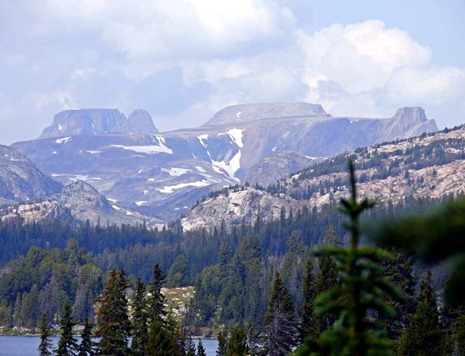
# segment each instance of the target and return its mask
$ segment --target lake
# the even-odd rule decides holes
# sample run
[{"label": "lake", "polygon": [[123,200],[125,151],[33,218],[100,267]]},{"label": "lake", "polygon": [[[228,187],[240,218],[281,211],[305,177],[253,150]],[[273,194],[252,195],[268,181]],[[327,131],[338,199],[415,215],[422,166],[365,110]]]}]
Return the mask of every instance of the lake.
[{"label": "lake", "polygon": [[[23,356],[38,355],[37,349],[40,342],[40,338],[36,336],[0,336],[0,356]],[[218,341],[215,339],[201,339],[208,356],[215,356],[218,345]],[[52,341],[56,347],[59,337],[51,337]],[[198,339],[193,340],[197,343]]]}]

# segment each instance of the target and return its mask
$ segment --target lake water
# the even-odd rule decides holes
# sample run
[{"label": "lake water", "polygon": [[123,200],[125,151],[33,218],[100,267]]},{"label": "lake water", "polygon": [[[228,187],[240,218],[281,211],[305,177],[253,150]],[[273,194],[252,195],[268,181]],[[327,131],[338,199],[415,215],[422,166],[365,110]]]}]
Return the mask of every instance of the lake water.
[{"label": "lake water", "polygon": [[[0,336],[0,356],[23,356],[38,355],[37,349],[40,342],[40,338],[35,336]],[[218,341],[215,339],[203,339],[202,342],[208,356],[215,356],[218,345]],[[56,347],[59,337],[53,337],[52,340]],[[193,339],[197,343],[199,339]]]}]

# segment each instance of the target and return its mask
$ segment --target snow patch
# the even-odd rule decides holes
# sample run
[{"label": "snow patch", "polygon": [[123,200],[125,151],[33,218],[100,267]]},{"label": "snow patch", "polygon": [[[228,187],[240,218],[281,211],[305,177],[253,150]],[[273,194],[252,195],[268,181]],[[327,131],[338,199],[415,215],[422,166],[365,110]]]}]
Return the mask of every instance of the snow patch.
[{"label": "snow patch", "polygon": [[181,168],[172,167],[172,168],[167,169],[163,168],[162,171],[166,172],[171,176],[173,176],[178,177],[182,175],[190,172],[190,170]]},{"label": "snow patch", "polygon": [[58,128],[60,131],[63,130],[63,127],[59,124],[58,123]]},{"label": "snow patch", "polygon": [[275,152],[277,148],[277,146],[275,146],[272,148],[272,152]]},{"label": "snow patch", "polygon": [[234,128],[225,133],[219,133],[218,136],[226,135],[226,134],[230,136],[231,140],[240,148],[244,147],[243,146],[242,138],[243,136],[242,131],[243,133],[244,129],[238,129]]},{"label": "snow patch", "polygon": [[137,201],[134,203],[138,206],[141,206],[146,204],[149,202],[145,201]]},{"label": "snow patch", "polygon": [[50,153],[54,154],[57,154],[57,151],[53,151]]},{"label": "snow patch", "polygon": [[88,150],[85,152],[92,154],[97,154],[102,152],[100,151],[96,151]]},{"label": "snow patch", "polygon": [[199,166],[194,167],[200,172],[202,173],[206,173],[206,170],[203,168]]},{"label": "snow patch", "polygon": [[182,189],[190,186],[197,187],[202,187],[209,186],[211,183],[207,181],[203,180],[202,181],[183,183],[181,183],[176,185],[170,186],[166,186],[157,190],[162,193],[169,194],[171,194],[176,190]]},{"label": "snow patch", "polygon": [[140,153],[151,154],[165,153],[169,154],[173,154],[173,151],[167,147],[163,144],[158,145],[136,146],[111,145],[111,147],[119,148]]},{"label": "snow patch", "polygon": [[242,113],[240,111],[236,113],[236,116],[239,120]]},{"label": "snow patch", "polygon": [[65,138],[56,139],[55,142],[59,144],[66,143],[71,140],[71,137],[63,137]]},{"label": "snow patch", "polygon": [[208,134],[202,134],[204,135],[197,136],[197,138],[200,142],[203,147],[206,148],[207,146],[206,142],[208,139]]},{"label": "snow patch", "polygon": [[116,205],[112,205],[112,208],[118,211],[119,211],[121,210],[122,209],[117,206]]}]

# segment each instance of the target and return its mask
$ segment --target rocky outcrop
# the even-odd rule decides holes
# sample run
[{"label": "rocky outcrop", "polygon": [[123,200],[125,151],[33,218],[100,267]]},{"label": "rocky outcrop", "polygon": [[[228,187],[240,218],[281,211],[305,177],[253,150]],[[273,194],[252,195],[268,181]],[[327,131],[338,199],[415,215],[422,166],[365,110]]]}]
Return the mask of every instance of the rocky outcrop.
[{"label": "rocky outcrop", "polygon": [[180,220],[184,230],[196,230],[204,228],[210,229],[221,224],[229,231],[235,226],[238,226],[243,223],[246,224],[255,223],[258,217],[264,221],[269,221],[273,219],[279,219],[283,211],[287,215],[293,209],[297,209],[303,206],[302,203],[283,195],[274,196],[264,191],[249,187],[244,187],[240,188],[232,188],[228,189],[223,193],[213,198],[208,199],[198,204]]},{"label": "rocky outcrop", "polygon": [[11,204],[26,201],[31,201],[44,198],[61,190],[62,185],[39,171],[31,161],[23,155],[11,148],[6,146],[0,145],[0,205]]},{"label": "rocky outcrop", "polygon": [[204,126],[212,126],[228,124],[235,124],[263,119],[268,119],[279,118],[283,119],[297,117],[322,116],[329,116],[319,104],[313,104],[302,102],[298,103],[260,103],[235,105],[224,108],[215,114]]},{"label": "rocky outcrop", "polygon": [[313,165],[321,161],[321,158],[310,157],[291,151],[284,151],[282,152],[274,153],[262,159],[250,168],[245,175],[242,181],[251,185],[259,185],[265,187],[269,185],[274,184],[279,180],[289,177],[293,173],[295,173]]},{"label": "rocky outcrop", "polygon": [[145,111],[141,110],[137,110],[130,114],[129,119],[117,109],[82,109],[80,110],[66,110],[55,115],[52,125],[44,129],[40,137],[41,138],[61,137],[66,136],[103,134],[112,132],[141,133],[154,134],[159,132],[154,125],[151,116]]},{"label": "rocky outcrop", "polygon": [[163,222],[117,206],[109,201],[94,188],[89,184],[81,181],[77,181],[64,187],[61,192],[39,201],[17,204],[0,209],[0,220],[18,219],[26,223],[46,221],[52,221],[56,219],[64,220],[72,222],[84,222],[88,221],[94,224],[110,225],[114,224],[119,225],[123,224],[136,225],[145,223],[148,227],[162,226]]}]

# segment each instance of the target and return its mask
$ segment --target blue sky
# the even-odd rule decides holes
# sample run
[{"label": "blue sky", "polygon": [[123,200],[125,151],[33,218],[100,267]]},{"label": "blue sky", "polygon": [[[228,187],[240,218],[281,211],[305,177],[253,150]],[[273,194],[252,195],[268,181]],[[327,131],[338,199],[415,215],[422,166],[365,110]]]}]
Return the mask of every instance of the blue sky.
[{"label": "blue sky", "polygon": [[434,118],[441,128],[465,123],[465,2],[461,0],[392,0],[388,2],[361,0],[137,0],[5,0],[0,2],[0,142],[4,144],[36,138],[58,111],[77,108],[117,108],[128,115],[135,108],[147,109],[161,131],[201,125],[224,106],[243,103],[279,101],[304,101],[322,104],[326,111],[334,115],[389,117],[401,106],[423,106],[429,118]]}]

